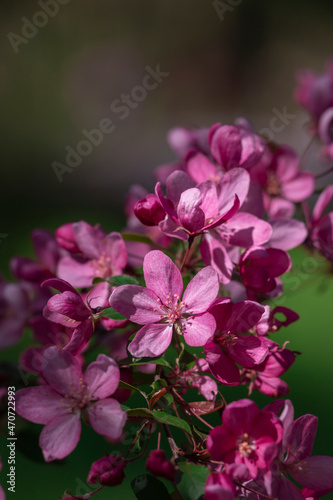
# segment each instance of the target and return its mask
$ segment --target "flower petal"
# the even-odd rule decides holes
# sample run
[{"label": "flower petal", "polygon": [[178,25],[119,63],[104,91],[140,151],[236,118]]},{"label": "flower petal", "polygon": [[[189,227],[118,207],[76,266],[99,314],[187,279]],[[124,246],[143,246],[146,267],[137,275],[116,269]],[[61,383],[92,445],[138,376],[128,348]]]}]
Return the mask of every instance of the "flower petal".
[{"label": "flower petal", "polygon": [[140,329],[128,347],[129,352],[135,357],[139,358],[142,357],[157,357],[164,353],[169,346],[171,342],[172,337],[173,325],[168,323],[169,324],[149,324]]},{"label": "flower petal", "polygon": [[213,337],[216,327],[216,323],[214,318],[211,314],[207,313],[199,316],[190,317],[185,320],[182,320],[182,331],[186,343],[191,346],[201,346],[205,345],[207,341]]},{"label": "flower petal", "polygon": [[145,257],[143,267],[144,276],[147,288],[155,293],[161,300],[164,305],[169,300],[176,295],[181,296],[183,289],[183,282],[181,274],[178,268],[170,258],[162,252],[158,250],[155,250],[148,253]]},{"label": "flower petal", "polygon": [[81,432],[80,411],[76,411],[76,412],[62,416],[54,420],[45,426],[42,431],[39,440],[39,444],[42,449],[45,461],[49,462],[56,459],[62,459],[71,453],[77,445],[79,441]]},{"label": "flower petal", "polygon": [[96,361],[92,362],[86,369],[84,377],[86,383],[89,387],[89,392],[91,396],[91,399],[102,399],[106,398],[115,392],[119,384],[120,376],[120,371],[117,363],[111,358],[103,354],[99,354]]},{"label": "flower petal", "polygon": [[108,399],[104,399],[95,403],[88,407],[89,420],[94,430],[98,433],[113,441],[119,440],[121,438],[123,430],[127,417],[126,412],[122,410],[119,402],[112,398]]},{"label": "flower petal", "polygon": [[182,299],[185,304],[186,312],[189,313],[196,314],[206,312],[209,307],[216,298],[219,291],[219,282],[217,273],[212,266],[207,266],[198,272],[189,283],[185,291]]}]

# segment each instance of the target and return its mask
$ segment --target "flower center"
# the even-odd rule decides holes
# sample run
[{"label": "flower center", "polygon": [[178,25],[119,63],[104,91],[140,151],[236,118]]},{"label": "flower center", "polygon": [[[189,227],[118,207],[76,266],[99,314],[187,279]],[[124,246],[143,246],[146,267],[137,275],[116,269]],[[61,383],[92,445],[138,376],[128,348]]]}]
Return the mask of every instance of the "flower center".
[{"label": "flower center", "polygon": [[267,193],[271,196],[276,196],[280,195],[280,183],[277,177],[274,172],[269,172],[268,175],[268,179],[266,189]]},{"label": "flower center", "polygon": [[222,332],[217,335],[216,340],[218,344],[222,347],[226,347],[235,345],[237,341],[237,336],[228,331],[229,332]]},{"label": "flower center", "polygon": [[[161,318],[164,322],[173,323],[180,319],[185,307],[185,303],[182,301],[180,301],[180,296],[177,294],[172,295],[174,296],[167,295],[164,305],[159,298],[157,300],[159,309],[159,313]],[[153,309],[156,311],[158,309]]]},{"label": "flower center", "polygon": [[256,449],[255,442],[247,433],[245,433],[240,437],[238,439],[238,449],[241,455],[244,456],[249,457],[255,450]]},{"label": "flower center", "polygon": [[92,264],[95,269],[96,278],[97,277],[106,278],[112,276],[113,272],[112,263],[111,258],[104,253],[99,257],[99,259],[92,260]]},{"label": "flower center", "polygon": [[87,406],[91,399],[89,391],[89,387],[85,384],[83,378],[80,378],[78,387],[71,382],[69,384],[71,388],[69,393],[65,394],[63,401],[66,407],[70,407],[70,413],[74,413],[74,411],[78,409],[80,410]]}]

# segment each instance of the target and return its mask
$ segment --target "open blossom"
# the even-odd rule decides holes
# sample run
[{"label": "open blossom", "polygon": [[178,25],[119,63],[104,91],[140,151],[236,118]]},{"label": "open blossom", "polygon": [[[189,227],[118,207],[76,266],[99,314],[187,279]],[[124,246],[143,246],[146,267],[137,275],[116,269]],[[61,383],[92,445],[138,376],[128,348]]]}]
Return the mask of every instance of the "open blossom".
[{"label": "open blossom", "polygon": [[80,252],[77,257],[69,255],[62,257],[58,263],[57,272],[58,277],[70,282],[73,286],[82,288],[91,286],[95,277],[108,278],[112,276],[121,274],[126,265],[127,259],[127,253],[125,243],[119,232],[113,232],[107,235],[101,227],[94,227],[83,221],[72,224],[71,230],[74,237],[74,242],[71,238],[71,232],[68,237],[71,244],[75,243]]},{"label": "open blossom", "polygon": [[218,426],[210,432],[207,441],[207,448],[214,460],[223,461],[227,464],[227,472],[232,469],[232,474],[237,476],[237,471],[242,471],[243,478],[256,478],[260,469],[268,470],[278,453],[278,445],[281,441],[283,434],[283,428],[277,417],[270,411],[260,410],[253,401],[245,399],[229,403],[222,414],[222,426]]},{"label": "open blossom", "polygon": [[232,304],[228,298],[224,298],[216,301],[217,303],[212,306],[209,311],[214,317],[216,322],[216,329],[214,338],[205,345],[205,349],[206,359],[209,365],[211,372],[218,381],[226,385],[236,385],[240,383],[240,373],[237,364],[247,367],[251,367],[262,362],[265,358],[268,352],[266,345],[259,338],[252,335],[245,335],[260,319],[264,311],[264,307],[252,301],[245,301]]},{"label": "open blossom", "polygon": [[226,222],[238,211],[240,204],[238,197],[234,192],[232,205],[225,210],[221,210],[221,205],[217,188],[213,182],[208,180],[197,185],[185,172],[180,171],[176,171],[168,177],[166,186],[167,190],[167,198],[163,195],[160,184],[158,182],[155,189],[156,196],[168,216],[159,225],[160,229],[167,235],[186,240],[218,226]]},{"label": "open blossom", "polygon": [[132,321],[139,324],[144,325],[137,333],[135,337],[128,347],[130,353],[136,357],[155,357],[161,355],[170,345],[174,328],[177,333],[182,333],[187,344],[193,346],[202,346],[213,336],[215,329],[215,321],[213,317],[207,310],[216,298],[219,290],[219,284],[216,272],[210,267],[203,268],[189,283],[182,297],[183,287],[183,280],[179,270],[172,260],[159,250],[148,252],[144,260],[143,269],[146,286],[124,285],[115,289],[110,298],[110,305],[116,310]]},{"label": "open blossom", "polygon": [[262,161],[250,170],[251,179],[259,184],[263,190],[265,208],[270,217],[291,217],[295,209],[294,204],[303,201],[313,193],[315,185],[313,174],[300,171],[300,160],[297,154],[290,148],[286,146],[280,146],[273,154],[268,150]]},{"label": "open blossom", "polygon": [[14,257],[11,259],[10,266],[12,274],[18,279],[39,284],[43,281],[47,279],[55,276],[57,264],[61,256],[61,251],[53,234],[48,231],[41,229],[36,229],[32,232],[31,237],[37,260],[24,257]]},{"label": "open blossom", "polygon": [[114,441],[120,439],[126,419],[126,413],[122,410],[119,402],[110,397],[117,389],[119,382],[119,367],[113,359],[103,354],[99,354],[96,361],[91,363],[83,375],[79,361],[66,351],[60,351],[54,346],[45,350],[44,355],[45,361],[42,374],[46,385],[37,386],[23,389],[16,391],[16,410],[18,414],[32,422],[45,425],[41,433],[39,443],[46,461],[64,458],[72,452],[79,442],[81,431],[80,414],[85,415],[96,432]]},{"label": "open blossom", "polygon": [[229,476],[225,473],[214,473],[209,475],[205,484],[205,500],[236,500],[236,489],[235,485]]}]

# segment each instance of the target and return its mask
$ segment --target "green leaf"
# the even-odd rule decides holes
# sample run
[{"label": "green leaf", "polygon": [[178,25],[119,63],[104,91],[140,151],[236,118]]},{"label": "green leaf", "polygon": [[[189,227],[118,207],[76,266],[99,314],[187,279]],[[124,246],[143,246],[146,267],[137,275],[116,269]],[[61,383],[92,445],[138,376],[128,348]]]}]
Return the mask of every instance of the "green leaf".
[{"label": "green leaf", "polygon": [[186,432],[190,434],[192,434],[191,428],[187,422],[179,418],[164,412],[165,411],[154,411],[150,412],[153,414],[154,419],[160,423],[166,424],[177,427]]},{"label": "green leaf", "polygon": [[119,383],[119,387],[121,388],[125,388],[133,390],[140,393],[145,399],[147,402],[147,394],[136,387],[129,384],[120,380]]},{"label": "green leaf", "polygon": [[138,500],[171,500],[171,497],[162,481],[153,476],[149,474],[143,474],[136,477],[135,479],[131,481],[131,486],[133,491],[135,495]]},{"label": "green leaf", "polygon": [[197,465],[185,462],[179,464],[180,469],[183,473],[180,483],[177,485],[179,490],[182,495],[184,500],[198,500],[204,493],[204,486],[207,478],[209,474],[209,470],[203,465]]},{"label": "green leaf", "polygon": [[112,286],[119,286],[129,284],[137,285],[139,284],[136,278],[133,277],[125,274],[121,275],[119,275],[111,277],[108,281],[108,283]]},{"label": "green leaf", "polygon": [[113,309],[113,308],[110,307],[103,310],[103,317],[109,318],[122,321],[128,319],[126,318],[118,312]]},{"label": "green leaf", "polygon": [[149,418],[154,418],[154,416],[151,411],[147,408],[136,408],[134,409],[130,409],[126,410],[128,415],[128,416],[132,417]]},{"label": "green leaf", "polygon": [[144,358],[141,358],[140,361],[134,362],[128,365],[129,366],[136,366],[146,364],[155,364],[166,367],[170,369],[172,369],[170,363],[163,358],[159,358],[155,359],[150,358],[147,360],[141,360]]}]

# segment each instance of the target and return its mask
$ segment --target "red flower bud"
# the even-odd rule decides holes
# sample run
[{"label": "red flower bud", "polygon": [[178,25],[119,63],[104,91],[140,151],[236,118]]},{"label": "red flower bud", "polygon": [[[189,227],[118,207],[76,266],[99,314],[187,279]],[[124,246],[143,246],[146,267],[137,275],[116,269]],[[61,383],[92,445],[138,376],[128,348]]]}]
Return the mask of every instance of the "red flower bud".
[{"label": "red flower bud", "polygon": [[99,482],[104,485],[111,486],[115,486],[121,484],[125,477],[124,470],[126,463],[120,456],[111,455],[102,458],[94,462],[92,465],[87,479],[88,483],[94,483]]},{"label": "red flower bud", "polygon": [[146,463],[146,469],[156,476],[160,476],[173,482],[175,475],[175,466],[166,458],[164,450],[153,450],[150,454]]},{"label": "red flower bud", "polygon": [[164,219],[166,214],[163,208],[157,198],[155,194],[148,194],[146,197],[140,200],[135,204],[134,208],[134,212],[137,218],[145,225],[150,226],[154,226]]}]

